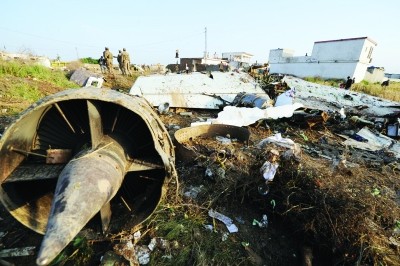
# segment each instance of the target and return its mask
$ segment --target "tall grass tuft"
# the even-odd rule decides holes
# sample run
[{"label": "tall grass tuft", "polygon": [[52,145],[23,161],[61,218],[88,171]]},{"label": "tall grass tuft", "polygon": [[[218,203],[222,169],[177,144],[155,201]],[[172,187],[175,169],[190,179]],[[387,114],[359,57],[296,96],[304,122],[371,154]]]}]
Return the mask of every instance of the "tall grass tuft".
[{"label": "tall grass tuft", "polygon": [[341,82],[342,84],[343,80],[341,79],[324,79],[320,77],[316,76],[318,77],[305,77],[304,80],[314,83],[315,83],[328,86],[338,87]]},{"label": "tall grass tuft", "polygon": [[43,66],[24,62],[16,61],[6,61],[0,60],[0,77],[9,76],[24,78],[30,78],[48,82],[56,86],[63,87],[61,88],[75,87],[76,85],[67,79],[64,72],[56,70],[52,70]]},{"label": "tall grass tuft", "polygon": [[392,82],[387,86],[383,87],[379,84],[372,84],[365,82],[361,82],[359,83],[353,84],[351,90],[359,92],[361,92],[374,96],[394,101],[399,102],[400,102],[400,83],[396,82]]}]

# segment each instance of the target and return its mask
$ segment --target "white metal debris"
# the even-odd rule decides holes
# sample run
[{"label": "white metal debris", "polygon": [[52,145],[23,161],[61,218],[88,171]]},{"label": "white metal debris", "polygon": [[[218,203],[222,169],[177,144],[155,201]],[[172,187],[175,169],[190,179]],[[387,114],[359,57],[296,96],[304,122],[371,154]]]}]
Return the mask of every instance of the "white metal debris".
[{"label": "white metal debris", "polygon": [[93,73],[83,68],[78,68],[80,69],[75,70],[73,74],[71,75],[70,80],[74,82],[83,87],[87,87],[91,86],[99,88],[101,88],[104,81],[102,76],[98,74]]},{"label": "white metal debris", "polygon": [[129,94],[142,96],[150,102],[154,106],[158,106],[167,102],[171,108],[172,107],[214,109],[219,109],[222,104],[232,102],[238,93],[243,92],[252,93],[266,97],[268,96],[251,76],[246,73],[226,72],[212,72],[213,80],[206,74],[195,72],[188,74],[177,74],[173,73],[165,75],[140,76],[135,82],[130,90]]},{"label": "white metal debris", "polygon": [[366,142],[362,142],[349,138],[348,138],[342,143],[345,145],[357,148],[363,150],[372,151],[387,150],[393,153],[396,158],[400,158],[400,146],[399,142],[391,138],[379,133],[375,133],[371,131],[368,127],[365,127],[356,133],[367,141]]},{"label": "white metal debris", "polygon": [[246,107],[226,106],[224,107],[223,111],[219,112],[217,119],[210,119],[205,122],[196,122],[191,124],[191,126],[201,125],[206,124],[221,124],[237,126],[247,126],[253,124],[259,120],[266,119],[277,119],[285,117],[291,117],[296,109],[303,107],[302,103],[294,103],[296,104],[291,104],[273,107],[269,107],[265,109],[260,109],[256,107],[250,108]]},{"label": "white metal debris", "polygon": [[34,255],[34,251],[36,247],[32,246],[31,247],[15,248],[10,249],[6,249],[0,250],[0,258],[10,257],[27,256]]},{"label": "white metal debris", "polygon": [[289,76],[285,76],[283,79],[291,89],[295,88],[295,93],[294,102],[302,103],[307,108],[320,110],[328,112],[329,111],[340,111],[342,107],[345,107],[346,112],[356,113],[367,116],[382,116],[396,112],[400,112],[400,103],[398,102],[391,101],[361,93],[329,86],[321,85],[309,82],[302,79]]}]

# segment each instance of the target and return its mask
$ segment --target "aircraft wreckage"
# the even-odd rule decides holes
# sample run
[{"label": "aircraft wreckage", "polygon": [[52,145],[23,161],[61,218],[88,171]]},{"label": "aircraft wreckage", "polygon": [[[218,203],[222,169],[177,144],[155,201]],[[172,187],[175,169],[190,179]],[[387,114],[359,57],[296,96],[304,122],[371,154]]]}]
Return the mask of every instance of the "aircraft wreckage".
[{"label": "aircraft wreckage", "polygon": [[251,76],[243,72],[219,72],[213,71],[211,79],[210,74],[197,72],[189,74],[174,74],[162,75],[140,76],[135,82],[131,88],[129,94],[142,96],[148,100],[154,106],[158,106],[167,102],[169,107],[195,108],[208,109],[219,109],[223,106],[231,103],[238,94],[242,92],[251,93],[257,95],[267,95],[261,87]]},{"label": "aircraft wreckage", "polygon": [[[44,235],[37,259],[37,265],[47,265],[58,255],[89,221],[99,213],[103,232],[108,230],[112,219],[111,214],[121,201],[129,208],[125,208],[126,215],[134,219],[134,224],[140,224],[152,213],[162,197],[164,180],[176,176],[174,147],[168,133],[157,115],[144,99],[112,90],[91,87],[87,88],[67,90],[44,98],[24,111],[4,133],[0,142],[0,200],[13,217],[32,230]],[[113,215],[122,215],[119,207],[119,212]]]},{"label": "aircraft wreckage", "polygon": [[[212,79],[207,73],[175,74],[143,76],[139,77],[130,89],[129,94],[140,96],[144,97],[153,106],[167,105],[168,107],[172,107],[208,109],[220,109],[227,105],[233,105],[235,98],[238,94],[243,92],[268,99],[268,94],[253,77],[245,72],[212,72]],[[385,117],[396,117],[400,112],[400,103],[361,93],[313,83],[294,77],[286,75],[281,75],[284,82],[291,88],[292,98],[291,103],[303,104],[304,108],[330,112],[340,111],[343,107],[346,112],[362,116]],[[272,107],[267,105],[264,107]]]},{"label": "aircraft wreckage", "polygon": [[[215,72],[212,79],[208,74],[174,75],[162,75],[139,78],[132,88],[129,95],[112,90],[89,87],[64,91],[44,98],[24,111],[4,133],[0,142],[0,200],[13,217],[32,230],[44,235],[37,259],[37,265],[47,265],[58,255],[89,221],[98,219],[104,232],[110,229],[111,214],[133,216],[133,224],[139,224],[152,214],[162,196],[165,179],[176,177],[174,147],[167,131],[152,107],[166,104],[171,107],[217,109],[234,102],[236,96],[243,91],[256,95],[267,95],[256,82],[245,73],[221,73]],[[323,89],[293,77],[285,77],[284,80],[294,92],[294,103],[290,115],[299,107],[328,111],[338,111],[345,106],[347,112],[370,116],[398,116],[400,108],[398,103],[372,98],[363,94],[330,88]],[[269,106],[259,118],[271,118],[271,112],[281,108]],[[120,203],[126,206],[125,213],[119,207]]]}]

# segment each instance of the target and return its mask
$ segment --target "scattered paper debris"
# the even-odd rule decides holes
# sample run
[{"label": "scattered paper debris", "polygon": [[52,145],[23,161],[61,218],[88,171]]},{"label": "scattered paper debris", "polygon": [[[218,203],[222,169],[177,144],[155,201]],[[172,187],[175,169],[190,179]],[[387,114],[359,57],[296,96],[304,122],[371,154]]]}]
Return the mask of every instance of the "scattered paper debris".
[{"label": "scattered paper debris", "polygon": [[232,233],[238,232],[238,229],[236,225],[234,224],[232,219],[222,214],[211,209],[210,209],[208,213],[210,217],[214,218],[224,223],[226,226],[229,232]]},{"label": "scattered paper debris", "polygon": [[272,163],[268,161],[266,161],[262,166],[260,169],[260,171],[266,181],[273,181],[275,175],[278,167],[279,167],[279,164],[277,163]]}]

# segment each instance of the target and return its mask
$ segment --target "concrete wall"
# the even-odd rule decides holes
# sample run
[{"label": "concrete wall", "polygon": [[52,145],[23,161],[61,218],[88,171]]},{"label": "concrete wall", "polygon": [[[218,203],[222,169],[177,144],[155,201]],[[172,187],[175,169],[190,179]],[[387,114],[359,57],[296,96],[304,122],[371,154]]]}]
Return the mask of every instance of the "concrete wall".
[{"label": "concrete wall", "polygon": [[365,39],[355,39],[357,40],[339,41],[315,42],[313,47],[312,56],[316,58],[320,61],[333,62],[337,61],[342,62],[357,62],[360,58],[361,51],[365,41]]},{"label": "concrete wall", "polygon": [[372,54],[376,43],[366,37],[356,38],[327,41],[315,42],[311,56],[293,56],[293,50],[287,49],[276,49],[270,50],[269,59],[270,69],[270,73],[277,73],[288,74],[300,77],[317,76],[327,79],[331,78],[346,79],[347,76],[354,77],[356,82],[358,82],[364,79],[366,70],[368,65],[372,60]]},{"label": "concrete wall", "polygon": [[288,74],[293,75],[299,77],[320,77],[326,79],[345,79],[349,76],[353,77],[353,75],[349,75],[349,73],[355,73],[354,65],[352,64],[336,63],[333,68],[331,63],[326,63],[310,62],[302,63],[292,63],[284,64],[286,63],[275,64],[271,65],[270,69],[270,73],[275,73]]},{"label": "concrete wall", "polygon": [[372,83],[376,83],[376,82],[380,83],[385,80],[386,80],[384,73],[384,68],[369,67],[366,72],[365,75],[364,80],[368,81]]},{"label": "concrete wall", "polygon": [[269,57],[269,61],[268,59],[269,64],[280,63],[290,63],[292,59],[296,58],[294,56],[293,58],[294,52],[294,51],[289,49],[285,49],[277,48],[279,49],[274,49],[270,50]]},{"label": "concrete wall", "polygon": [[35,56],[27,54],[12,53],[8,53],[1,51],[0,52],[0,58],[4,60],[21,60],[44,66],[45,67],[51,68],[51,63],[49,59],[49,58],[41,56]]}]

